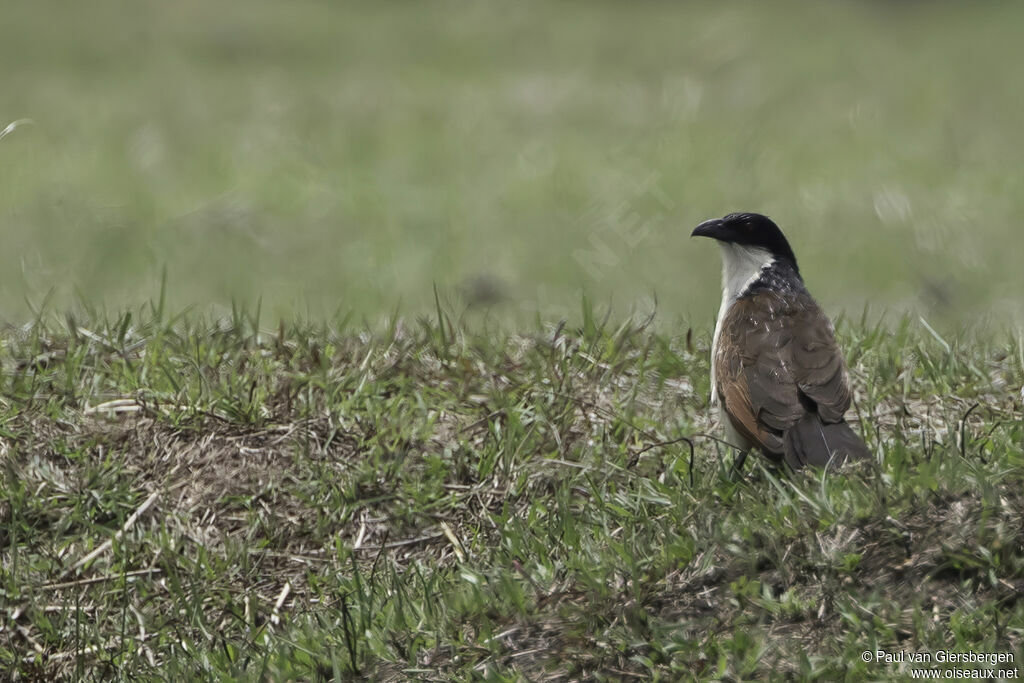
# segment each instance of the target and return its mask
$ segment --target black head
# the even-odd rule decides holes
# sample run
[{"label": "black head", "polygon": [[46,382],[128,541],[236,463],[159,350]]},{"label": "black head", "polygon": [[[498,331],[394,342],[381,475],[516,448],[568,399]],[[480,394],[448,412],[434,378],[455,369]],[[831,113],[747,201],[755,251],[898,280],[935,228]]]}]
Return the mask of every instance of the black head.
[{"label": "black head", "polygon": [[779,260],[787,260],[793,268],[799,274],[795,256],[783,233],[771,219],[763,215],[754,213],[732,213],[721,218],[704,221],[693,230],[691,236],[706,236],[727,243],[764,248]]}]

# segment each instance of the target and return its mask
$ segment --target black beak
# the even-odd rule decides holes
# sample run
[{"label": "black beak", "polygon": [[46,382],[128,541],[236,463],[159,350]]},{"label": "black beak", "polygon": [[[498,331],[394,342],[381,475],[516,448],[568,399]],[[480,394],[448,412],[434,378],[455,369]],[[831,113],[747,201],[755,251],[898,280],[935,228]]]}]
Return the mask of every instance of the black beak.
[{"label": "black beak", "polygon": [[691,236],[702,236],[716,239],[720,237],[723,225],[723,221],[720,219],[710,219],[701,223],[692,231]]}]

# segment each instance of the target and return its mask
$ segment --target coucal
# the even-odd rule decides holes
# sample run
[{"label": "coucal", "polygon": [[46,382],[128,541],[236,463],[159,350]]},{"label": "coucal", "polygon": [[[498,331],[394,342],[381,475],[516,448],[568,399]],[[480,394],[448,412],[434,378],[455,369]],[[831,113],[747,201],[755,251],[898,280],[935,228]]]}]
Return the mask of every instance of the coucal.
[{"label": "coucal", "polygon": [[808,465],[833,468],[849,460],[871,457],[866,445],[843,418],[852,400],[844,359],[835,341],[833,325],[806,289],[792,249],[778,226],[768,217],[754,213],[735,213],[699,224],[691,235],[717,239],[723,258],[723,294],[713,338],[711,363],[712,403],[717,404],[727,440],[742,451],[737,462],[740,466],[749,450],[756,447],[773,462],[784,462],[795,469]]}]

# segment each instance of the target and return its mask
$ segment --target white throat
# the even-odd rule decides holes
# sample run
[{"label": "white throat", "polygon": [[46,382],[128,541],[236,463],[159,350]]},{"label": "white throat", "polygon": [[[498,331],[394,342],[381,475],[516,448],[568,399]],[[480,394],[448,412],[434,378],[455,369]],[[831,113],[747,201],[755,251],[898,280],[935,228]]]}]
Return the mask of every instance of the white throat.
[{"label": "white throat", "polygon": [[752,284],[758,279],[764,270],[775,262],[775,258],[767,249],[724,242],[719,242],[722,254],[723,264],[722,276],[723,290],[723,304],[727,301],[730,305]]},{"label": "white throat", "polygon": [[718,345],[723,321],[730,307],[761,275],[763,271],[775,262],[774,256],[764,248],[740,245],[726,242],[719,242],[723,261],[722,278],[723,294],[714,332],[711,356],[711,400],[713,404],[718,402],[715,368]]}]

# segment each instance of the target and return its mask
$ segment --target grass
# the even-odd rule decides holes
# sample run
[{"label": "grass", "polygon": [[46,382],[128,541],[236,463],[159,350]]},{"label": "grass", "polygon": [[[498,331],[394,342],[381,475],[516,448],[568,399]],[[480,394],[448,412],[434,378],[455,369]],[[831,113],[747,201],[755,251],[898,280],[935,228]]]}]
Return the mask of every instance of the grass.
[{"label": "grass", "polygon": [[379,322],[397,303],[408,318],[433,311],[432,283],[468,299],[496,298],[500,317],[527,326],[537,314],[556,320],[574,313],[582,292],[624,310],[646,310],[653,292],[664,309],[693,320],[712,320],[718,303],[706,287],[719,278],[712,246],[687,239],[696,222],[737,209],[772,214],[792,238],[808,282],[829,309],[860,310],[865,299],[894,310],[919,310],[944,331],[992,313],[1024,318],[1019,296],[1024,143],[1020,121],[1018,29],[1024,22],[1021,3],[884,2],[678,3],[362,3],[256,0],[176,4],[96,0],[51,11],[35,2],[4,8],[0,27],[0,128],[17,119],[33,120],[0,141],[0,319],[23,321],[49,291],[58,311],[86,302],[131,309],[156,296],[166,267],[172,308],[215,305],[226,316],[234,300],[276,316],[330,318],[338,310]]},{"label": "grass", "polygon": [[731,453],[709,437],[707,332],[678,325],[675,334],[597,313],[585,301],[578,325],[537,325],[526,335],[460,325],[443,304],[431,319],[394,321],[380,328],[296,321],[266,330],[256,309],[238,309],[228,318],[165,314],[162,304],[118,315],[39,316],[32,324],[4,330],[0,410],[0,590],[3,607],[0,666],[11,679],[402,680],[738,679],[760,677],[836,680],[906,677],[907,665],[862,662],[862,651],[1005,652],[1024,658],[1024,423],[1021,410],[1024,352],[1017,337],[941,339],[911,317],[879,325],[871,318],[838,325],[856,389],[855,415],[878,461],[834,475],[780,473],[755,462],[739,477],[730,472]]},{"label": "grass", "polygon": [[[0,321],[0,370],[0,677],[22,680],[606,679],[905,678],[901,665],[861,661],[862,651],[1009,652],[1024,658],[1023,346],[1007,327],[1022,321],[1019,217],[1024,213],[1019,80],[1021,3],[515,3],[326,3],[316,0],[157,4],[96,0],[49,11],[36,2],[0,10],[0,231]],[[838,325],[856,386],[856,421],[879,460],[839,475],[784,475],[757,462],[735,477],[709,417],[707,347],[720,267],[711,245],[688,242],[693,224],[736,209],[772,214],[791,237],[810,288],[831,311],[874,305],[899,313],[883,323],[868,315]],[[632,313],[596,313],[588,298]]]}]

